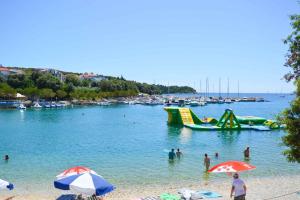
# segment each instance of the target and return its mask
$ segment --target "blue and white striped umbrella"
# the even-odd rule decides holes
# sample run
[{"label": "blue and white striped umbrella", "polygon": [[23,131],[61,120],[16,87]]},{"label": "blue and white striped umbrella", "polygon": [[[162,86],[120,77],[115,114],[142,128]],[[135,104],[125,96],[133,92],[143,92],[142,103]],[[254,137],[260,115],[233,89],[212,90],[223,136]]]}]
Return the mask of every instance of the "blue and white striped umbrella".
[{"label": "blue and white striped umbrella", "polygon": [[0,189],[5,189],[12,190],[14,187],[14,185],[8,182],[1,179],[0,180]]},{"label": "blue and white striped umbrella", "polygon": [[66,190],[70,190],[75,193],[80,194],[91,195],[89,196],[96,194],[94,195],[100,196],[104,195],[114,190],[115,188],[113,185],[108,182],[102,177],[99,175],[91,173],[82,173],[84,174],[79,174],[70,176],[54,181],[54,187],[59,189]]}]

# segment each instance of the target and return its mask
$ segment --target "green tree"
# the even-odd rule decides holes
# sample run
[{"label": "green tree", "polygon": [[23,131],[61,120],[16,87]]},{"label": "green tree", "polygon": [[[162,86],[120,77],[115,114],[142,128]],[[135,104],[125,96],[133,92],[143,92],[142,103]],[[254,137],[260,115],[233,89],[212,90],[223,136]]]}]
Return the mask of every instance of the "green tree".
[{"label": "green tree", "polygon": [[42,76],[44,74],[42,72],[38,71],[33,71],[31,75],[31,80],[35,83],[33,84],[37,84],[37,82],[38,78]]},{"label": "green tree", "polygon": [[5,81],[5,80],[1,75],[0,73],[0,83],[6,82]]},{"label": "green tree", "polygon": [[84,87],[90,87],[92,81],[88,79],[83,79],[81,83],[81,86]]},{"label": "green tree", "polygon": [[40,92],[38,88],[34,87],[27,87],[29,88],[25,88],[23,91],[23,92],[29,99],[34,100],[39,97],[39,92]]},{"label": "green tree", "polygon": [[56,93],[56,97],[59,99],[64,99],[67,95],[67,93],[63,90],[57,90]]},{"label": "green tree", "polygon": [[292,162],[296,162],[300,163],[300,77],[300,33],[300,15],[294,15],[290,17],[293,30],[291,34],[287,38],[287,39],[283,42],[289,46],[286,62],[285,66],[290,68],[292,71],[285,75],[285,79],[288,81],[294,81],[296,88],[296,97],[291,104],[290,108],[286,109],[279,118],[286,126],[287,134],[283,138],[283,142],[288,148],[284,153],[287,157],[288,160]]},{"label": "green tree", "polygon": [[78,76],[79,75],[71,74],[67,74],[66,76],[66,80],[64,81],[68,84],[69,83],[71,83],[75,86],[80,86],[81,82],[81,81]]},{"label": "green tree", "polygon": [[48,100],[54,98],[56,94],[54,94],[56,93],[52,91],[54,90],[47,88],[43,88],[45,89],[41,89],[39,93],[40,97]]},{"label": "green tree", "polygon": [[67,83],[69,84],[64,84],[63,86],[63,90],[68,93],[72,93],[70,92],[74,91],[75,88],[72,83]]},{"label": "green tree", "polygon": [[37,78],[36,83],[37,87],[40,88],[49,88],[55,91],[59,89],[60,88],[62,84],[59,79],[55,77],[51,74],[50,73],[46,73],[42,75]]},{"label": "green tree", "polygon": [[10,86],[6,83],[1,83],[0,86],[0,98],[5,99],[10,99],[15,98],[16,94],[16,90]]},{"label": "green tree", "polygon": [[32,86],[33,84],[32,80],[25,76],[25,74],[11,74],[13,75],[9,75],[7,79],[7,82],[11,87],[16,88],[23,88]]}]

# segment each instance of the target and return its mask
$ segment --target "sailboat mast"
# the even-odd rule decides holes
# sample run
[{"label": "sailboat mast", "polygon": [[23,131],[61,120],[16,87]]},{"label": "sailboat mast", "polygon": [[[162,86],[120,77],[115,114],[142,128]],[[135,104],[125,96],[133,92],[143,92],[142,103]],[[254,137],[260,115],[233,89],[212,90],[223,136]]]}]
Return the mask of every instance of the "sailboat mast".
[{"label": "sailboat mast", "polygon": [[239,79],[238,81],[238,98],[239,96]]},{"label": "sailboat mast", "polygon": [[199,85],[200,83],[199,87],[200,85],[199,90],[199,94],[201,97],[201,89],[202,91],[201,84],[201,79]]},{"label": "sailboat mast", "polygon": [[227,98],[229,98],[229,77],[227,80],[228,83],[227,84]]},{"label": "sailboat mast", "polygon": [[221,98],[221,78],[219,78],[219,98]]},{"label": "sailboat mast", "polygon": [[208,86],[207,93],[208,98],[209,96],[209,79],[207,77],[207,81],[208,85],[207,83]]},{"label": "sailboat mast", "polygon": [[207,77],[206,79],[206,86],[205,97],[207,97],[208,86]]}]

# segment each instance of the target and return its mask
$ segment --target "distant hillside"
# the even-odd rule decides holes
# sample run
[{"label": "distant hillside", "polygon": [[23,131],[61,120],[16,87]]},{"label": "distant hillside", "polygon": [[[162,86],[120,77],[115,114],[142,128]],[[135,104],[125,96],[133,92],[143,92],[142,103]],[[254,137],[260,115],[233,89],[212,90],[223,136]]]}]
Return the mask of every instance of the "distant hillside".
[{"label": "distant hillside", "polygon": [[125,79],[124,77],[117,77],[107,76],[91,73],[87,73],[65,72],[60,70],[45,68],[33,68],[11,67],[5,67],[0,64],[0,99],[8,99],[13,98],[17,92],[25,95],[30,99],[34,100],[39,98],[46,99],[51,99],[55,98],[61,100],[65,99],[72,100],[70,99],[85,100],[94,100],[111,97],[122,97],[135,96],[139,93],[144,93],[152,95],[154,94],[173,93],[192,93],[196,92],[193,88],[186,86],[170,86],[142,83]]}]

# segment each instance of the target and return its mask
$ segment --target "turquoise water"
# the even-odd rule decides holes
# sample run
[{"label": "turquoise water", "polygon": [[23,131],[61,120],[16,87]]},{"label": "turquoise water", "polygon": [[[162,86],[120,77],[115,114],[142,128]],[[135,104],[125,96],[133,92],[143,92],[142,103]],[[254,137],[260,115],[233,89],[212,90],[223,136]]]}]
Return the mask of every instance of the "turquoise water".
[{"label": "turquoise water", "polygon": [[[166,124],[167,115],[162,106],[123,105],[104,107],[78,107],[62,109],[36,110],[27,110],[23,112],[16,110],[0,110],[0,155],[10,154],[10,162],[0,161],[0,178],[9,180],[15,184],[19,190],[33,190],[47,188],[52,188],[52,183],[56,175],[67,168],[78,165],[88,166],[96,171],[118,187],[127,185],[160,184],[179,181],[200,181],[204,179],[219,179],[219,175],[212,175],[208,176],[203,173],[203,153],[208,153],[212,159],[212,164],[228,160],[243,160],[243,149],[249,145],[251,149],[251,164],[257,166],[256,170],[246,173],[245,176],[271,176],[300,173],[300,165],[287,162],[281,153],[285,149],[281,144],[281,137],[285,134],[284,131],[261,132],[253,131],[231,132],[198,132],[185,128],[171,127]],[[272,102],[254,103],[241,103],[214,105],[192,108],[199,117],[208,116],[219,118],[226,108],[232,108],[237,115],[254,115],[268,118],[272,118],[284,108],[288,106],[292,96],[281,98],[277,95],[262,95]],[[172,148],[178,148],[182,149],[184,156],[181,160],[170,164],[167,159],[167,151]],[[219,159],[214,158],[215,151],[220,153]]]}]

